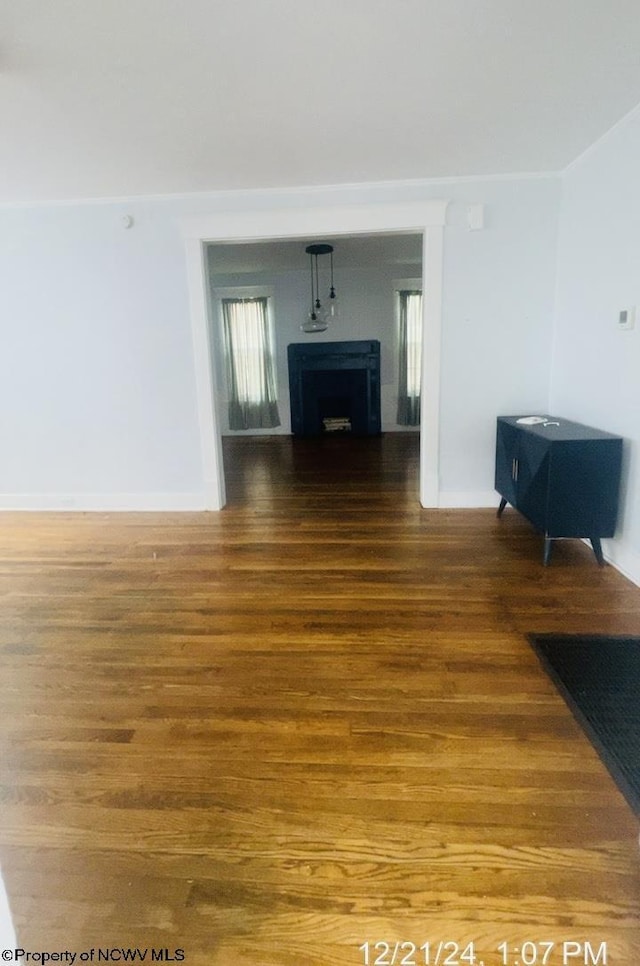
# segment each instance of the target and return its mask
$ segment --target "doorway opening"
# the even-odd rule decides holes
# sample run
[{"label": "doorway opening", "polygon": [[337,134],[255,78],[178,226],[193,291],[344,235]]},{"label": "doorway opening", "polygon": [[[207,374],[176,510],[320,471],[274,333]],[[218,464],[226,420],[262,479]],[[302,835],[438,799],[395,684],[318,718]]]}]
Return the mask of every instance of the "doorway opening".
[{"label": "doorway opening", "polygon": [[437,506],[439,497],[439,423],[441,315],[443,238],[447,201],[432,201],[411,205],[370,205],[309,209],[277,209],[264,211],[229,213],[191,220],[183,224],[187,257],[202,459],[205,508],[219,510],[226,502],[221,427],[223,423],[214,348],[211,336],[212,304],[209,281],[207,252],[210,245],[242,243],[249,250],[257,243],[295,240],[299,245],[311,239],[374,235],[418,233],[422,239],[422,273],[424,290],[423,327],[423,414],[420,429],[419,500],[424,507]]}]

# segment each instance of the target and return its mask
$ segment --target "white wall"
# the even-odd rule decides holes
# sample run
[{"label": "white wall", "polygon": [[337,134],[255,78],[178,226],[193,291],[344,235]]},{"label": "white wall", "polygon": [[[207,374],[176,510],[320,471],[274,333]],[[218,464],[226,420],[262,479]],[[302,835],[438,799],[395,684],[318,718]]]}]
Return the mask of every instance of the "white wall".
[{"label": "white wall", "polygon": [[[551,411],[621,435],[626,439],[622,515],[616,540],[606,542],[605,550],[622,570],[640,584],[640,474],[638,466],[640,439],[640,196],[638,184],[638,164],[640,157],[640,108],[595,145],[565,173],[564,180],[559,251],[555,349],[552,374]],[[617,322],[619,310],[634,305],[638,307],[636,329],[619,332]]]},{"label": "white wall", "polygon": [[[560,199],[559,182],[551,179],[458,184],[445,238],[443,307],[441,480],[443,505],[496,505],[494,482],[496,416],[545,411],[548,401],[552,339],[558,212]],[[466,229],[467,202],[485,203],[485,229],[471,232]]]},{"label": "white wall", "polygon": [[54,506],[69,507],[190,506],[201,487],[190,329],[182,243],[175,226],[160,206],[137,206],[135,227],[126,232],[120,222],[122,208],[105,204],[2,211],[0,234],[0,314],[3,334],[0,358],[0,408],[1,418],[0,505],[21,507]]},{"label": "white wall", "polygon": [[[451,200],[445,247],[441,444],[441,484],[444,502],[462,505],[493,501],[493,455],[496,415],[547,407],[559,179],[533,178],[348,187],[285,192],[234,192],[200,197],[3,209],[0,213],[0,315],[3,337],[0,358],[0,507],[173,508],[204,506],[204,487],[199,442],[185,254],[180,220],[217,211],[251,211],[273,207],[421,201],[439,197]],[[465,214],[469,203],[486,204],[486,228],[469,233]],[[120,218],[128,212],[136,219],[132,229],[124,230]]]}]

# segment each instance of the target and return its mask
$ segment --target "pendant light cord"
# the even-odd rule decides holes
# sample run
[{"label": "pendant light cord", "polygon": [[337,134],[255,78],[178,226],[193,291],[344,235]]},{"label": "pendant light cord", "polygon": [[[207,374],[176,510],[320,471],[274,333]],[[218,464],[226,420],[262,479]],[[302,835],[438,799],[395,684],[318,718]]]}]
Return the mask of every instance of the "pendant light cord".
[{"label": "pendant light cord", "polygon": [[319,291],[319,286],[318,263],[318,256],[316,253],[315,258],[316,285],[316,308],[320,308]]},{"label": "pendant light cord", "polygon": [[310,254],[311,283],[311,313],[313,316],[315,309],[314,284],[313,259],[314,258],[313,254]]}]

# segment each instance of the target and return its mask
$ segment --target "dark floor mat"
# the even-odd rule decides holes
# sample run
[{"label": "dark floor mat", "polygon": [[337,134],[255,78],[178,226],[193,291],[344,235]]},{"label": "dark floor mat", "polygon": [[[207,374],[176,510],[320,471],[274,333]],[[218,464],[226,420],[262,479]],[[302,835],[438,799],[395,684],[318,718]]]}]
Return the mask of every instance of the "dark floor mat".
[{"label": "dark floor mat", "polygon": [[529,639],[543,665],[595,747],[620,789],[635,812],[640,814],[640,637],[612,637],[589,635],[546,635],[531,635]]}]

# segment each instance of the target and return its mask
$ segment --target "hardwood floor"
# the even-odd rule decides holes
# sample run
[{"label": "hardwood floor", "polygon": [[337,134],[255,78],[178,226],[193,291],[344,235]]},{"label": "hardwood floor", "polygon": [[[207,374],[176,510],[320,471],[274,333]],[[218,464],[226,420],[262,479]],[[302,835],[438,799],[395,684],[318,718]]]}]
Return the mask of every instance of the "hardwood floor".
[{"label": "hardwood floor", "polygon": [[[559,542],[549,569],[541,566],[542,541],[514,511],[422,511],[417,501],[417,438],[400,434],[371,439],[226,441],[229,505],[221,514],[7,514],[2,516],[0,674],[1,825],[0,860],[21,948],[33,951],[105,951],[123,948],[161,949],[193,966],[335,966],[472,963],[467,943],[475,942],[476,965],[588,963],[597,962],[628,966],[640,961],[638,822],[537,661],[525,634],[553,630],[640,634],[640,591],[610,567],[599,569],[589,548],[576,541]],[[523,949],[504,955],[503,941]]]}]

